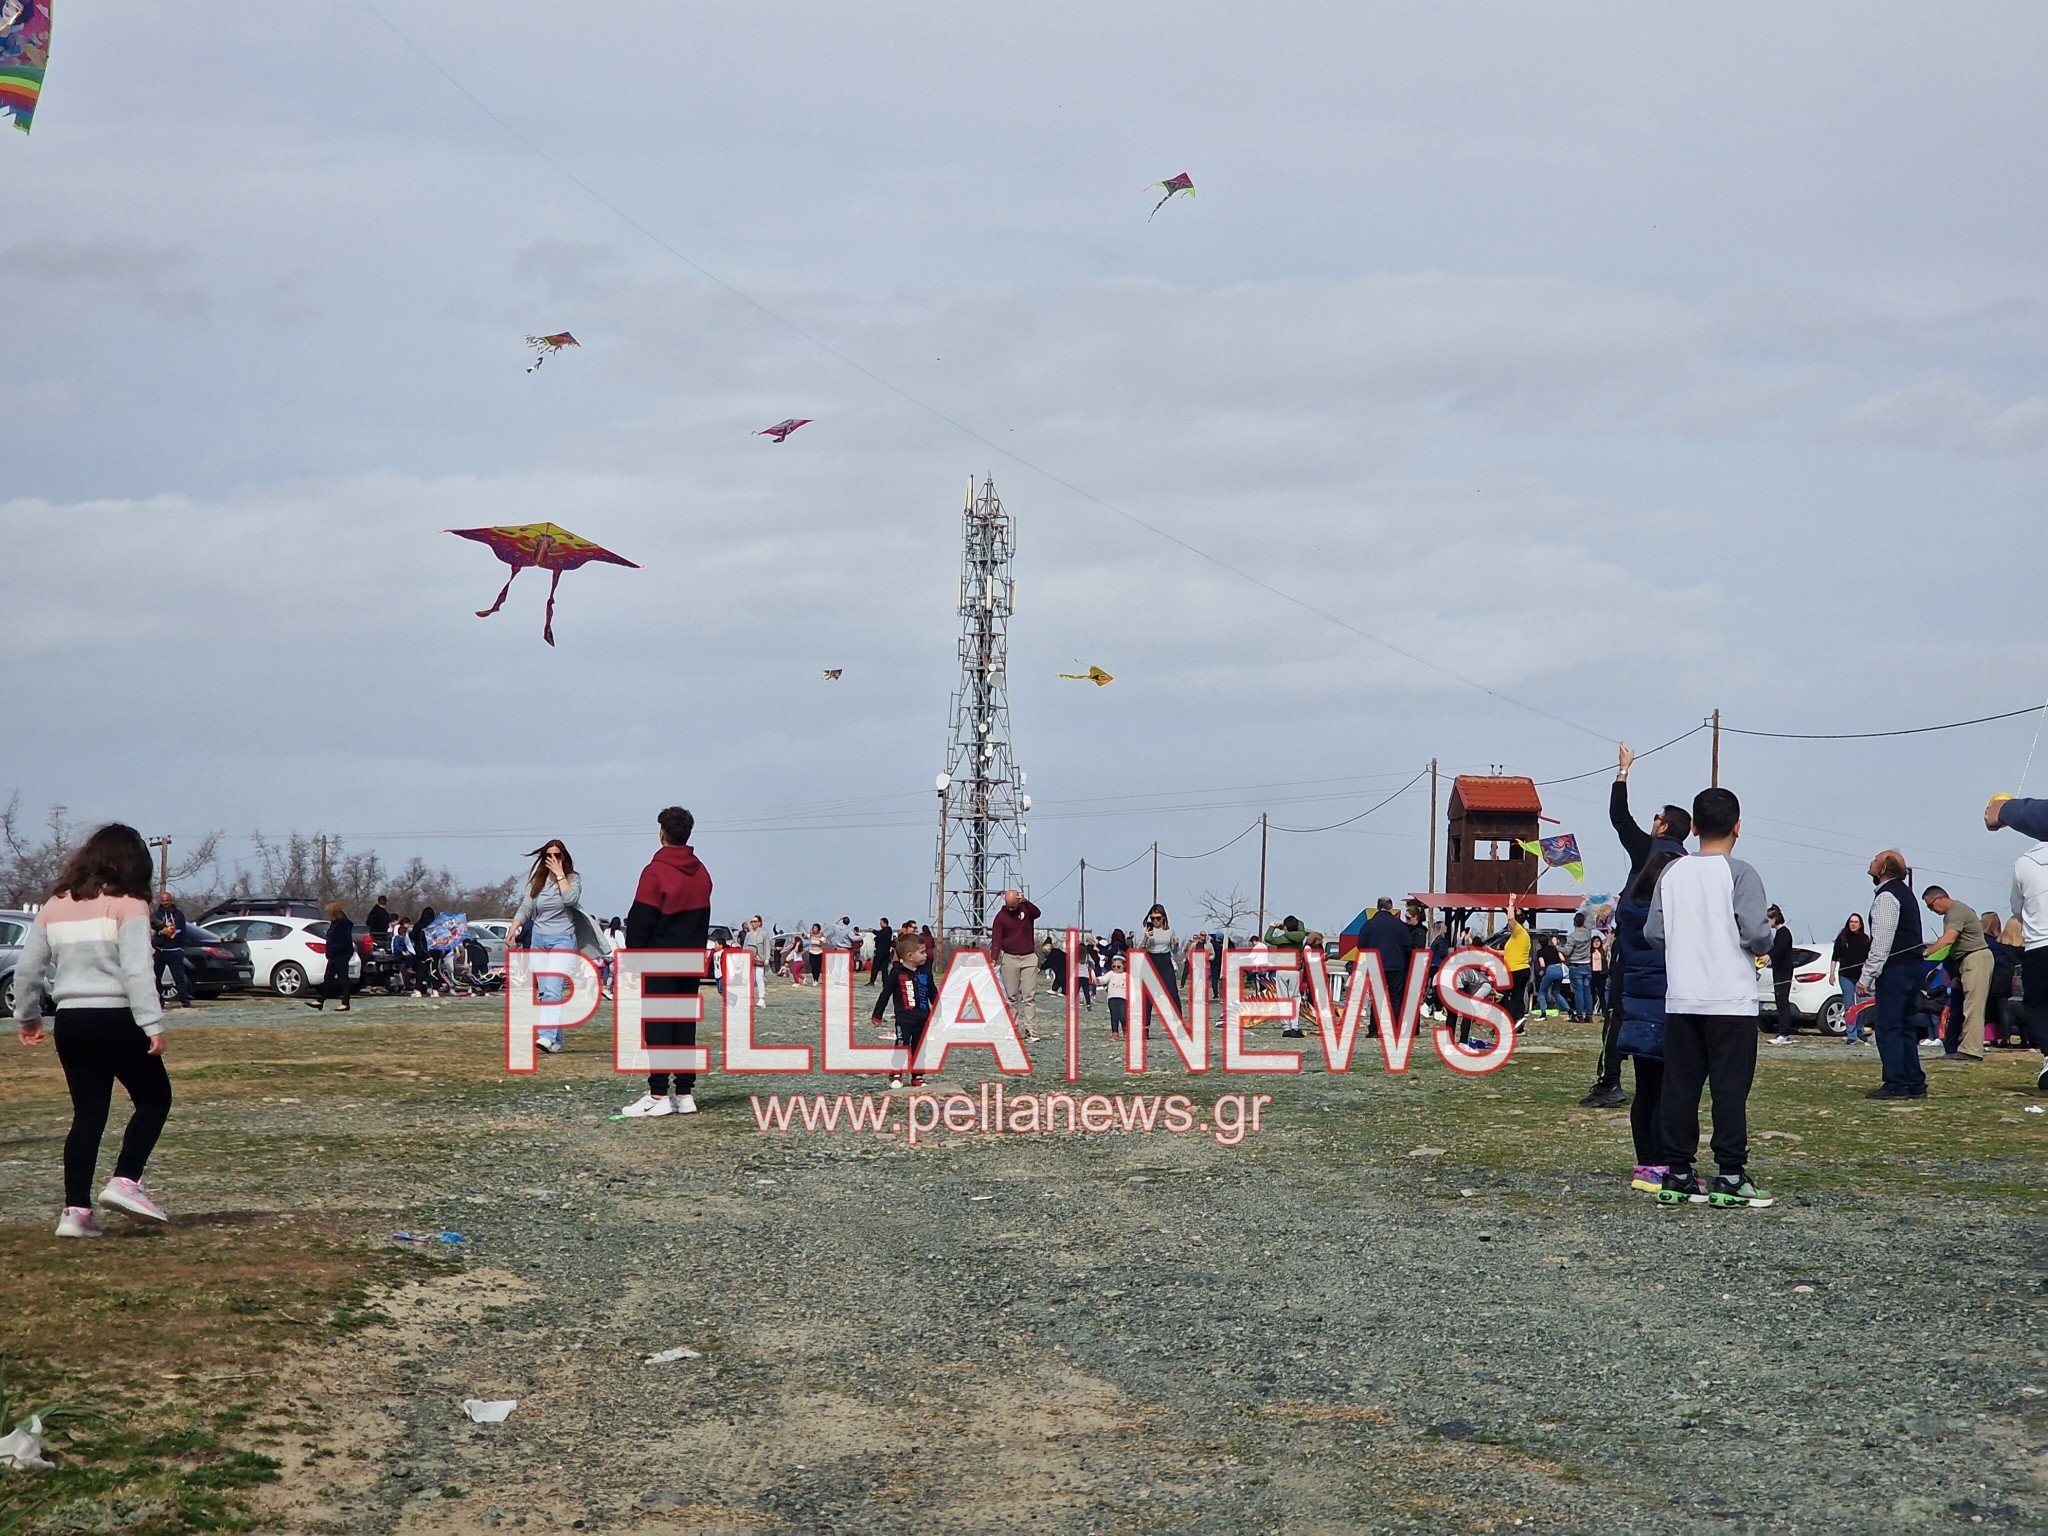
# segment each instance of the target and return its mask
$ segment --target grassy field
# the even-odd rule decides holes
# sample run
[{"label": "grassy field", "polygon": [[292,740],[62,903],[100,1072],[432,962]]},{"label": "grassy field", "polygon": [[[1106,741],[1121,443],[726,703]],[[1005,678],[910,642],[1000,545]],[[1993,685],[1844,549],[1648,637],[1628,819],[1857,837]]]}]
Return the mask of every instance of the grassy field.
[{"label": "grassy field", "polygon": [[[69,1114],[53,1052],[7,1046],[0,1081],[0,1260],[12,1284],[0,1331],[7,1424],[44,1409],[58,1472],[0,1478],[0,1536],[30,1532],[416,1528],[326,1515],[299,1527],[263,1500],[266,1483],[345,1488],[350,1458],[359,1484],[390,1445],[344,1445],[329,1402],[303,1389],[308,1364],[391,1322],[390,1298],[464,1271],[465,1249],[398,1246],[392,1233],[451,1219],[481,1162],[519,1161],[532,1135],[613,1135],[602,1114],[636,1091],[611,1073],[608,1036],[589,1028],[531,1079],[505,1076],[497,1020],[482,1004],[374,999],[343,1020],[268,1000],[228,1001],[176,1019],[168,1059],[178,1100],[149,1181],[175,1220],[161,1229],[109,1217],[110,1237],[94,1244],[53,1241],[59,1146]],[[1533,1208],[1577,1189],[1607,1193],[1627,1177],[1626,1112],[1579,1109],[1598,1042],[1588,1027],[1539,1025],[1507,1071],[1475,1082],[1455,1078],[1421,1048],[1409,1075],[1389,1079],[1367,1041],[1355,1073],[1247,1081],[1189,1080],[1159,1060],[1145,1079],[1123,1079],[1095,1015],[1089,1022],[1083,1091],[1188,1091],[1201,1103],[1238,1088],[1273,1093],[1264,1132],[1231,1149],[1181,1142],[1123,1155],[1118,1178],[1138,1183],[1217,1166],[1285,1188],[1295,1170],[1310,1166],[1421,1210],[1482,1195],[1498,1209]],[[1932,1223],[1994,1214],[2030,1227],[2048,1206],[2048,1116],[2029,1114],[2037,1058],[2007,1052],[1979,1066],[1930,1066],[1931,1097],[1904,1105],[1863,1101],[1877,1074],[1870,1050],[1813,1040],[1765,1051],[1751,1117],[1756,1176],[1790,1206],[1880,1210]],[[744,1102],[763,1082],[712,1076],[698,1092],[705,1112],[687,1127],[695,1163],[743,1179],[763,1143]],[[816,996],[779,989],[762,1022],[764,1039],[815,1039]],[[1352,1404],[1272,1403],[1262,1410],[1293,1422],[1372,1424],[1384,1410]],[[921,1155],[994,1170],[1010,1151],[941,1137]],[[1035,1047],[1037,1087],[1059,1088],[1055,1041]],[[772,1081],[773,1090],[860,1091],[873,1083]],[[949,1072],[946,1086],[974,1090],[979,1067]],[[1073,1167],[1099,1163],[1103,1149],[1075,1142]],[[1027,1151],[1040,1165],[1060,1151],[1042,1144]],[[833,1156],[861,1156],[842,1135]]]}]

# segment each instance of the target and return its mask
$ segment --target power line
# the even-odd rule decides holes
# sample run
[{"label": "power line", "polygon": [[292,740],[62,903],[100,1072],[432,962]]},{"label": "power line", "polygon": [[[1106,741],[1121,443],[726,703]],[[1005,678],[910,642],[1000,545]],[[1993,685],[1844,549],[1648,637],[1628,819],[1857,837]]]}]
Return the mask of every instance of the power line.
[{"label": "power line", "polygon": [[1350,818],[1324,826],[1308,828],[1296,828],[1269,823],[1270,830],[1293,833],[1319,833],[1345,826],[1371,815],[1402,796],[1431,771],[1426,765],[1402,787],[1373,806]]},{"label": "power line", "polygon": [[1953,722],[1909,728],[1865,732],[1809,733],[1777,732],[1738,728],[1723,723],[1721,729],[1726,734],[1773,739],[1796,740],[1855,740],[1907,736],[1932,733],[1962,728],[2035,714],[2043,707],[2030,705],[2025,708]]},{"label": "power line", "polygon": [[[1559,778],[1535,781],[1537,787],[1546,787],[1574,782],[1604,774],[1611,774],[1617,771],[1615,765],[1609,764],[1581,773]],[[1634,754],[1636,761],[1656,754],[1707,729],[1705,721],[1651,749]],[[1724,724],[1724,731],[1728,729]]]},{"label": "power line", "polygon": [[1183,861],[1194,861],[1210,857],[1225,850],[1241,841],[1253,831],[1259,828],[1261,822],[1254,820],[1235,836],[1217,847],[1199,854],[1189,855],[1170,854],[1160,849],[1159,857]]}]

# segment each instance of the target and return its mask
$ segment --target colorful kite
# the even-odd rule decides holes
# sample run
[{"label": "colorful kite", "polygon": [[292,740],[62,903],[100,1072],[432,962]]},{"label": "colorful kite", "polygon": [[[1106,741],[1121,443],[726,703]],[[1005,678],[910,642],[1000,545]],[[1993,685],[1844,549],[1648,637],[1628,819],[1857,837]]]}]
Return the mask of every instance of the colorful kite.
[{"label": "colorful kite", "polygon": [[29,133],[46,71],[50,40],[53,0],[0,0],[0,112],[11,113],[16,129]]},{"label": "colorful kite", "polygon": [[1548,868],[1564,867],[1575,881],[1583,879],[1584,866],[1575,835],[1564,834],[1535,841],[1519,840],[1518,845],[1525,851],[1542,859]]},{"label": "colorful kite", "polygon": [[571,333],[565,331],[542,336],[528,335],[525,339],[526,344],[536,350],[536,359],[526,371],[531,373],[537,370],[550,356],[566,347],[580,348],[580,344]]},{"label": "colorful kite", "polygon": [[838,681],[842,677],[843,669],[835,668],[831,669],[824,669],[822,674],[823,680],[832,681]]},{"label": "colorful kite", "polygon": [[455,530],[446,531],[487,545],[512,570],[491,607],[477,612],[477,617],[489,617],[501,608],[520,569],[530,566],[550,570],[552,575],[543,633],[547,644],[555,645],[552,626],[556,590],[561,573],[597,561],[638,569],[636,564],[551,523]]},{"label": "colorful kite", "polygon": [[465,942],[468,932],[468,919],[465,913],[439,914],[426,930],[423,941],[431,953],[442,953],[451,951]]},{"label": "colorful kite", "polygon": [[752,435],[770,436],[778,444],[784,443],[789,435],[805,425],[810,424],[810,419],[789,418]]},{"label": "colorful kite", "polygon": [[1090,665],[1085,672],[1056,674],[1060,679],[1086,681],[1092,682],[1099,687],[1105,686],[1114,680],[1113,676],[1098,666]]},{"label": "colorful kite", "polygon": [[1148,222],[1174,195],[1184,192],[1192,197],[1195,193],[1194,185],[1190,176],[1184,172],[1169,179],[1149,184],[1146,189],[1163,188],[1165,193],[1148,216]]}]

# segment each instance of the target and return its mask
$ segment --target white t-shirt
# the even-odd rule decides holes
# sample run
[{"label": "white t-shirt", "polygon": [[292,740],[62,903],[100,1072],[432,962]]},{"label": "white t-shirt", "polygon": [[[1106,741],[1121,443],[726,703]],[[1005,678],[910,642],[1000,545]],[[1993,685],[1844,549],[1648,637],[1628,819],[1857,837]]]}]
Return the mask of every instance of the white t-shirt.
[{"label": "white t-shirt", "polygon": [[2048,945],[2048,843],[2037,843],[2015,862],[2011,898],[2012,911],[2021,919],[2025,949],[2031,950]]}]

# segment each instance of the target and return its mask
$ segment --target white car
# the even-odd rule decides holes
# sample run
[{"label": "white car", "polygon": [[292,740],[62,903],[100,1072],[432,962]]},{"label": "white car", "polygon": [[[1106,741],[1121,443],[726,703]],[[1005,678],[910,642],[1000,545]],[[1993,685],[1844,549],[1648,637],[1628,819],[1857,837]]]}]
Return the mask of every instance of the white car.
[{"label": "white car", "polygon": [[[1828,981],[1829,959],[1819,949],[1796,944],[1792,951],[1793,975],[1790,993],[1791,1005],[1800,1022],[1812,1022],[1822,1034],[1839,1035],[1844,1031],[1844,987]],[[1775,1023],[1775,988],[1767,957],[1758,960],[1758,984],[1762,1021]]]},{"label": "white car", "polygon": [[511,932],[510,919],[471,919],[468,924],[468,935],[484,946],[488,956],[487,969],[502,971],[505,967],[508,944]]},{"label": "white car", "polygon": [[[248,946],[253,974],[252,985],[288,997],[300,995],[325,977],[327,964],[325,937],[327,922],[294,917],[229,917],[215,919],[206,926],[223,937],[242,940]],[[363,972],[360,954],[350,955],[350,981],[359,981]]]}]

